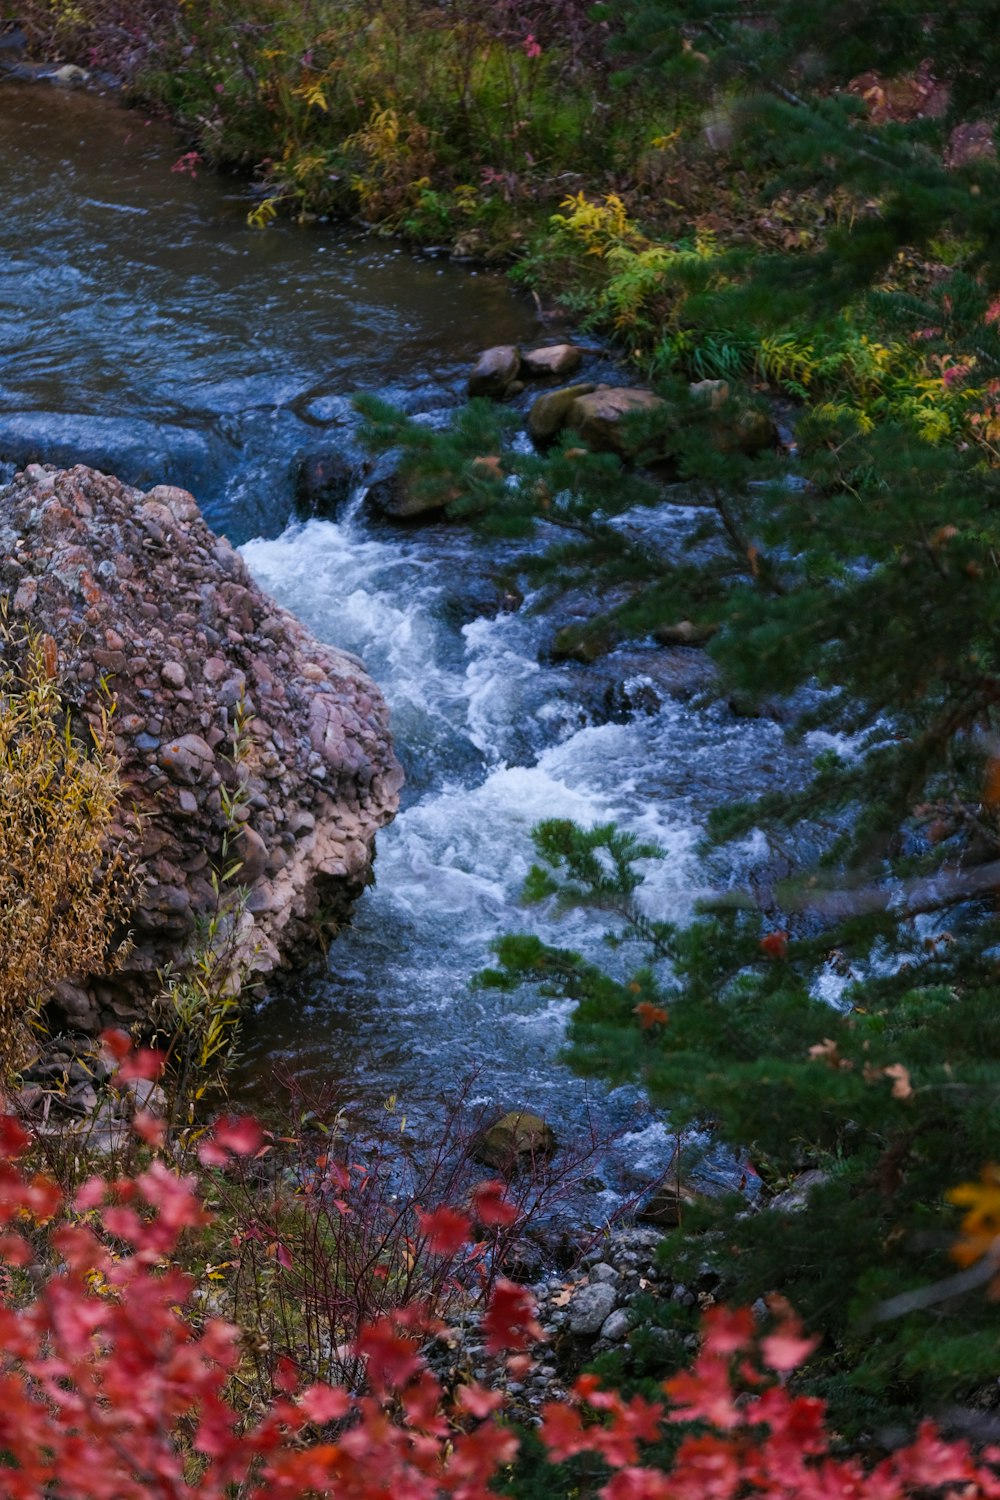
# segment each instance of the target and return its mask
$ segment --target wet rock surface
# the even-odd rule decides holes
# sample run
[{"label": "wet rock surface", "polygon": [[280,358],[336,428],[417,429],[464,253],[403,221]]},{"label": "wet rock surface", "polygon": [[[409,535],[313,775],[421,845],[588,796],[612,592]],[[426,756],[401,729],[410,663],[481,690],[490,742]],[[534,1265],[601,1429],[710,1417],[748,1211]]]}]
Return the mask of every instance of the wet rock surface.
[{"label": "wet rock surface", "polygon": [[[146,1015],[165,966],[182,967],[213,924],[213,947],[228,970],[268,972],[298,948],[337,928],[370,878],[375,832],[394,816],[403,775],[392,751],[385,701],[356,658],[315,640],[298,621],[259,589],[231,544],[208,529],[191,494],[164,484],[145,493],[83,466],[64,471],[32,465],[0,493],[0,592],[8,599],[12,617],[51,637],[57,649],[60,687],[79,734],[98,726],[110,693],[115,705],[112,726],[125,792],[119,830],[134,839],[143,881],[132,920],[134,944],[121,969],[111,976],[67,976],[55,999],[72,1024],[89,1029]],[[227,843],[246,901],[221,901],[212,882]]]}]

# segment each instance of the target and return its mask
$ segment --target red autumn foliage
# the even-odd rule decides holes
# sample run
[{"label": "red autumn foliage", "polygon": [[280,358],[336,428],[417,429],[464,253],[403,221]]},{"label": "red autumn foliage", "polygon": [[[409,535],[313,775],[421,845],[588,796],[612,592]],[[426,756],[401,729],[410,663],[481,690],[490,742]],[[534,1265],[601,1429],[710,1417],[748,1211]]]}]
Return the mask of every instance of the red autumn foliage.
[{"label": "red autumn foliage", "polygon": [[[366,1387],[358,1390],[301,1380],[291,1360],[275,1371],[271,1402],[248,1411],[237,1404],[240,1333],[224,1320],[197,1314],[193,1282],[172,1264],[184,1233],[207,1222],[195,1181],[158,1160],[131,1181],[89,1180],[69,1203],[53,1182],[23,1173],[14,1160],[28,1143],[17,1123],[0,1117],[0,1396],[0,1498],[34,1500],[48,1493],[62,1500],[222,1500],[236,1492],[245,1500],[304,1500],[308,1497],[489,1500],[503,1468],[517,1456],[517,1437],[499,1421],[503,1396],[472,1384],[449,1396],[426,1364],[422,1344],[438,1326],[424,1307],[406,1307],[365,1327],[354,1346]],[[914,1441],[873,1466],[831,1454],[823,1402],[792,1394],[783,1380],[814,1347],[790,1313],[778,1331],[758,1341],[749,1311],[719,1308],[706,1317],[702,1347],[691,1369],[664,1384],[665,1403],[625,1398],[582,1376],[567,1402],[547,1405],[540,1435],[553,1461],[596,1454],[610,1471],[601,1500],[739,1500],[747,1494],[774,1500],[903,1500],[933,1491],[936,1500],[1000,1498],[1000,1449],[974,1457],[964,1443],[945,1441],[926,1423]],[[481,1324],[491,1351],[525,1350],[541,1335],[527,1290],[498,1279]],[[10,1270],[34,1252],[14,1226],[49,1237],[52,1269],[44,1283],[15,1297]],[[659,1439],[664,1421],[700,1424],[683,1442],[669,1472],[643,1463],[643,1446]],[[229,1150],[251,1149],[252,1133],[233,1125]],[[439,1212],[426,1216],[424,1228],[448,1228]]]},{"label": "red autumn foliage", "polygon": [[430,1252],[437,1255],[454,1256],[471,1238],[471,1224],[467,1215],[446,1206],[429,1213],[417,1209],[417,1215],[421,1233],[426,1237],[427,1245]]},{"label": "red autumn foliage", "polygon": [[472,1195],[476,1215],[480,1223],[486,1227],[510,1227],[518,1218],[518,1207],[507,1199],[505,1185],[499,1180],[491,1180],[478,1185]]},{"label": "red autumn foliage", "polygon": [[639,1019],[640,1025],[645,1031],[659,1025],[665,1025],[668,1020],[668,1011],[647,1001],[641,1001],[634,1008],[633,1012]]},{"label": "red autumn foliage", "polygon": [[789,942],[789,935],[787,931],[777,930],[765,935],[760,941],[760,949],[769,958],[779,960],[787,958]]}]

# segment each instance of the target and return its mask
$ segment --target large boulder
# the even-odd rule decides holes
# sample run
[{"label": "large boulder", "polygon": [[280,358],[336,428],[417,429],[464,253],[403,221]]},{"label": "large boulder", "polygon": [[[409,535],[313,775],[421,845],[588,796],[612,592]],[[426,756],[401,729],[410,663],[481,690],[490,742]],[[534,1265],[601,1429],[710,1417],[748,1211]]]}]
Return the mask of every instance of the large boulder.
[{"label": "large boulder", "polygon": [[521,365],[520,352],[516,346],[493,346],[481,354],[469,377],[467,386],[469,398],[480,397],[502,399],[520,389],[519,380]]},{"label": "large boulder", "polygon": [[[298,621],[259,589],[229,542],[210,532],[189,492],[162,484],[146,493],[82,466],[64,472],[32,465],[0,493],[0,589],[13,617],[52,637],[57,647],[59,684],[79,734],[98,723],[109,691],[115,701],[113,728],[125,791],[120,822],[136,832],[142,880],[132,920],[134,945],[114,975],[67,975],[57,998],[71,1021],[88,1028],[146,1016],[166,965],[181,970],[210,925],[219,958],[234,984],[242,972],[271,970],[298,948],[338,929],[371,876],[375,832],[394,816],[403,775],[393,753],[384,701],[356,658],[316,641]],[[219,899],[212,881],[227,841],[246,900]],[[234,753],[234,729],[245,722],[244,744]]]},{"label": "large boulder", "polygon": [[720,379],[707,379],[689,384],[689,393],[698,401],[705,403],[715,415],[712,425],[712,441],[721,453],[739,452],[751,457],[767,448],[775,447],[779,440],[778,430],[772,416],[758,407],[743,405],[732,399],[729,383]]},{"label": "large boulder", "polygon": [[566,343],[542,346],[521,354],[521,374],[534,378],[557,377],[561,378],[571,375],[576,372],[582,362],[583,352],[578,346]]},{"label": "large boulder", "polygon": [[525,1163],[540,1160],[551,1155],[556,1150],[556,1139],[551,1127],[542,1117],[526,1111],[511,1111],[504,1115],[483,1133],[475,1147],[474,1158],[480,1162],[509,1174]]},{"label": "large boulder", "polygon": [[367,511],[397,522],[413,521],[421,518],[440,519],[447,504],[458,496],[457,489],[442,491],[415,485],[391,463],[380,467],[369,481],[364,502]]},{"label": "large boulder", "polygon": [[664,438],[656,445],[658,458],[669,452],[670,405],[652,391],[639,388],[598,386],[592,393],[579,396],[572,402],[566,417],[566,425],[575,430],[592,450],[614,452],[625,458],[635,457],[636,445],[629,428],[628,418],[641,414],[657,416],[663,418]]},{"label": "large boulder", "polygon": [[310,453],[301,459],[295,472],[295,500],[297,513],[307,518],[316,516],[335,518],[342,512],[350,499],[357,480],[357,469],[348,455],[337,448]]}]

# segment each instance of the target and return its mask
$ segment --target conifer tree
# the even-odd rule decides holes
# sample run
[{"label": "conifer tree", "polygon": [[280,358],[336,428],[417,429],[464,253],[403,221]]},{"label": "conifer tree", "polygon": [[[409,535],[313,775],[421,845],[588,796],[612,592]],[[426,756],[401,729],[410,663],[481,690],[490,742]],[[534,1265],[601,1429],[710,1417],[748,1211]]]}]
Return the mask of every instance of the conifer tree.
[{"label": "conifer tree", "polygon": [[[995,1382],[996,1321],[979,1292],[929,1293],[949,1276],[958,1216],[946,1193],[997,1159],[1000,1136],[1000,971],[995,898],[1000,879],[1000,179],[994,159],[952,160],[952,127],[995,108],[1000,6],[847,0],[825,6],[778,0],[749,9],[715,0],[642,0],[613,7],[622,67],[660,81],[680,77],[704,101],[726,99],[742,150],[786,185],[846,184],[860,212],[814,251],[769,257],[732,249],[688,302],[689,316],[749,337],[765,326],[819,344],[833,326],[893,358],[919,351],[909,391],[859,404],[811,387],[791,455],[745,456],[724,440],[724,417],[677,378],[660,386],[666,404],[634,428],[633,452],[658,463],[652,475],[586,450],[574,433],[547,455],[506,450],[497,412],[477,402],[440,438],[370,405],[372,439],[401,445],[420,469],[432,449],[441,495],[487,530],[548,541],[524,566],[552,588],[589,583],[595,611],[575,645],[670,633],[682,619],[710,638],[722,693],[753,701],[787,696],[797,735],[821,726],[842,736],[802,787],[719,811],[707,833],[714,848],[757,826],[787,849],[782,830],[795,829],[799,864],[781,881],[766,862],[745,890],[720,896],[685,930],[642,913],[635,899],[648,849],[616,830],[549,822],[536,831],[540,858],[526,895],[619,912],[611,935],[633,961],[623,979],[526,935],[505,937],[485,985],[536,983],[576,1001],[571,1058],[582,1071],[616,1080],[639,1078],[677,1127],[693,1124],[752,1157],[766,1184],[777,1189],[811,1166],[826,1174],[801,1211],[747,1213],[742,1199],[693,1208],[668,1251],[681,1271],[713,1258],[732,1297],[781,1290],[830,1338],[811,1370],[847,1430],[973,1398]],[[874,126],[842,87],[865,68],[888,78],[921,66],[947,90],[943,116]],[[685,553],[644,518],[662,502],[664,476],[701,501],[705,520]]]}]

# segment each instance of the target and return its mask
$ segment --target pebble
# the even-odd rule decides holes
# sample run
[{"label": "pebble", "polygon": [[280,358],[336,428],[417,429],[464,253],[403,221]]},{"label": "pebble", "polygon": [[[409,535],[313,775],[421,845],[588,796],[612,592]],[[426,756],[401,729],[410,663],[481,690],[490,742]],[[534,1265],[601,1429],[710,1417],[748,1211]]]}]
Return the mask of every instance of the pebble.
[{"label": "pebble", "polygon": [[617,1342],[623,1339],[629,1330],[630,1324],[630,1318],[628,1312],[623,1309],[615,1309],[605,1320],[600,1329],[600,1337],[611,1342]]},{"label": "pebble", "polygon": [[605,1283],[585,1285],[575,1292],[569,1305],[568,1326],[570,1332],[577,1336],[587,1336],[597,1333],[614,1308],[616,1299],[614,1289]]}]

